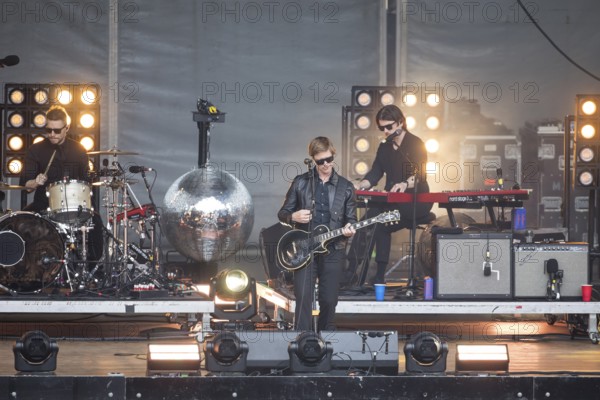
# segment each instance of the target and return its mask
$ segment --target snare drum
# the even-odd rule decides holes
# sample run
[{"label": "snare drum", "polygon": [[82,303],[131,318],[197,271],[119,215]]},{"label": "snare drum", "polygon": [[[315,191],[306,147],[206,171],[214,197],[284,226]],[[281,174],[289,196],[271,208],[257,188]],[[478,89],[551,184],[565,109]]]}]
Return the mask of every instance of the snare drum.
[{"label": "snare drum", "polygon": [[93,215],[93,208],[91,202],[91,188],[88,182],[74,180],[56,182],[49,185],[46,194],[49,200],[48,216],[53,220],[62,223],[75,223],[80,224],[88,220]]},{"label": "snare drum", "polygon": [[64,258],[65,248],[63,238],[64,234],[57,225],[37,214],[26,212],[16,212],[0,217],[0,267],[0,283],[15,290],[35,290],[46,286],[53,281],[61,266],[60,260]]}]

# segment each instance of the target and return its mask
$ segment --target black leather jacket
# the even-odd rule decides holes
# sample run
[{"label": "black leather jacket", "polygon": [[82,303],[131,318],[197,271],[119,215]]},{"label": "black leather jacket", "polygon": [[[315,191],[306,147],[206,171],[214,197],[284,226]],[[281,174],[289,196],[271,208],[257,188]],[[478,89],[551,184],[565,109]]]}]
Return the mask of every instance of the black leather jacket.
[{"label": "black leather jacket", "polygon": [[[330,179],[332,185],[328,185],[330,212],[331,216],[329,226],[331,230],[337,229],[342,227],[349,223],[356,223],[357,219],[356,214],[356,204],[354,187],[348,180],[341,176],[334,170]],[[310,209],[311,205],[311,192],[309,176],[309,171],[295,177],[287,193],[283,204],[278,213],[278,219],[282,222],[299,229],[308,230],[308,224],[299,224],[292,221],[292,213],[302,209]],[[335,248],[339,249],[345,246],[347,240],[334,240]],[[319,179],[316,175],[314,179]]]}]

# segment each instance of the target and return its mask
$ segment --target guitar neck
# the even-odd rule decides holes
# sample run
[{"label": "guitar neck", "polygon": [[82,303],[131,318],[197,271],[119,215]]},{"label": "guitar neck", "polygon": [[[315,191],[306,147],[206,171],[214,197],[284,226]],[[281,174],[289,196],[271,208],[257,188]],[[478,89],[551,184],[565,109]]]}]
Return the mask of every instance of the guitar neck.
[{"label": "guitar neck", "polygon": [[[315,237],[315,240],[319,242],[323,242],[337,237],[343,235],[342,230],[344,228],[340,228],[321,234]],[[378,217],[374,217],[368,219],[351,224],[351,227],[357,230],[373,224],[378,222]]]}]

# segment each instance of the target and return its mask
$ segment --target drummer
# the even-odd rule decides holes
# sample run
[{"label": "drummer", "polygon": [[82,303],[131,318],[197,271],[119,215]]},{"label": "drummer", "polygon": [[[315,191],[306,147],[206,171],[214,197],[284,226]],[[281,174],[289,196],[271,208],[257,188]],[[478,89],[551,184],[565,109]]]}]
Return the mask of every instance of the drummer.
[{"label": "drummer", "polygon": [[[45,213],[50,204],[46,193],[48,185],[66,178],[83,181],[90,182],[88,157],[85,148],[78,142],[68,137],[69,125],[69,117],[64,107],[55,104],[46,112],[46,139],[33,144],[28,149],[25,159],[24,173],[21,177],[21,183],[30,192],[35,190],[33,202],[24,207],[22,211],[29,211],[39,213]],[[96,212],[93,218],[95,228],[90,233],[90,239],[93,244],[89,250],[89,260],[98,260],[102,253],[102,220]]]}]

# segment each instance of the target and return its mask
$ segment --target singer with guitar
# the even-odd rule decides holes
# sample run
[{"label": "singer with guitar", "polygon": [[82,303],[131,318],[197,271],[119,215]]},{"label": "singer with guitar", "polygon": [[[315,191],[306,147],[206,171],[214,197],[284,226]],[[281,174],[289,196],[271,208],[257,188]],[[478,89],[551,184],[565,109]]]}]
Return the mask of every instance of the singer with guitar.
[{"label": "singer with guitar", "polygon": [[[384,190],[388,192],[415,192],[415,179],[417,183],[416,193],[430,192],[426,179],[427,152],[423,141],[408,131],[405,117],[400,108],[394,105],[387,105],[380,109],[375,117],[380,131],[384,132],[386,139],[379,145],[375,159],[370,170],[360,182],[354,185],[357,190],[366,190],[376,185],[385,173],[386,179]],[[385,272],[389,261],[392,233],[401,229],[411,227],[413,218],[413,204],[399,204],[392,207],[399,210],[402,218],[399,224],[393,225],[375,225],[373,239],[369,243],[358,235],[353,241],[348,257],[349,261],[348,273],[352,274],[356,269],[359,254],[366,254],[367,264],[374,245],[376,249],[377,271],[372,283],[384,283]],[[421,203],[416,205],[416,220],[428,214],[432,207],[432,203]],[[366,218],[370,218],[387,210],[376,207],[372,207],[367,210]],[[358,249],[367,245],[367,252]]]},{"label": "singer with guitar", "polygon": [[[356,232],[351,225],[357,221],[354,188],[351,182],[338,174],[333,167],[334,158],[336,151],[331,141],[326,137],[317,137],[310,142],[308,149],[310,157],[305,160],[309,171],[295,177],[289,188],[282,206],[278,213],[278,217],[281,222],[308,232],[323,224],[331,230],[342,229],[342,235],[325,243],[327,252],[315,253],[305,267],[299,269],[294,272],[294,291],[296,303],[295,316],[295,329],[301,331],[315,330],[319,332],[325,330],[335,330],[334,320],[347,238]],[[318,300],[320,312],[315,327],[312,319],[314,287],[318,277]]]}]

